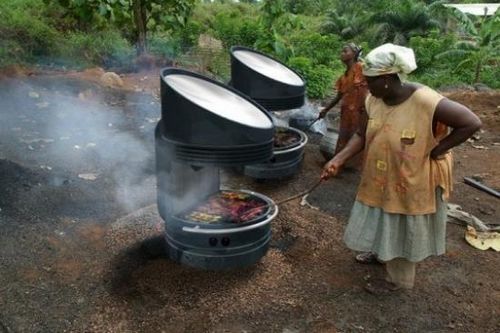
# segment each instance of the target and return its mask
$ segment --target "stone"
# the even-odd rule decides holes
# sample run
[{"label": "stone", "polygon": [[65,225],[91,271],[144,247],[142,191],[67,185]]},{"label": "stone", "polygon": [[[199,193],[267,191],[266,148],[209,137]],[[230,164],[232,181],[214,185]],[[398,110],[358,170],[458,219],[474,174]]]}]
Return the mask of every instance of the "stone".
[{"label": "stone", "polygon": [[88,68],[83,71],[83,73],[85,76],[89,76],[96,79],[100,78],[104,73],[105,75],[105,71],[103,68],[99,67],[94,67],[92,68]]},{"label": "stone", "polygon": [[477,83],[475,84],[474,85],[474,89],[479,92],[487,92],[492,91],[492,89],[486,85],[482,83]]},{"label": "stone", "polygon": [[114,88],[122,88],[124,84],[122,79],[121,79],[119,75],[113,72],[107,72],[103,74],[102,74],[100,78],[100,81],[104,86]]},{"label": "stone", "polygon": [[221,50],[223,49],[222,42],[219,40],[207,34],[201,34],[198,39],[198,46],[201,48],[209,49],[214,50]]}]

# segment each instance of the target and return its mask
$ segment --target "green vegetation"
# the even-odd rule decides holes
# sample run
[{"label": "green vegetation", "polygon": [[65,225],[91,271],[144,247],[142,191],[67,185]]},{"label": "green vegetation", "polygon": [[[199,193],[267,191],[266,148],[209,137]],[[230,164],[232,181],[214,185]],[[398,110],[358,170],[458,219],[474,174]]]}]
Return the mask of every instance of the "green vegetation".
[{"label": "green vegetation", "polygon": [[229,80],[229,64],[228,49],[235,44],[252,47],[271,55],[295,69],[307,80],[309,98],[322,98],[332,93],[333,81],[346,70],[338,58],[343,43],[353,41],[362,44],[365,53],[384,42],[391,42],[412,47],[416,52],[419,69],[409,78],[438,88],[444,86],[483,83],[493,88],[500,88],[500,14],[486,18],[469,16],[444,6],[442,0],[361,0],[354,2],[338,0],[249,0],[236,2],[229,0],[43,0],[10,0],[0,2],[0,67],[12,64],[37,64],[78,68],[96,66],[126,70],[134,67],[136,57],[145,52],[169,62],[190,68],[224,81]]},{"label": "green vegetation", "polygon": [[453,59],[458,59],[462,60],[457,65],[456,70],[461,71],[467,71],[468,68],[474,68],[474,83],[481,83],[481,73],[486,69],[498,71],[498,63],[500,60],[500,17],[498,15],[488,20],[483,20],[477,30],[472,24],[470,24],[471,30],[469,34],[455,43],[452,49],[441,53],[437,55],[438,60],[446,58]]},{"label": "green vegetation", "polygon": [[76,67],[88,66],[98,64],[105,66],[122,66],[131,61],[134,51],[129,41],[122,36],[118,29],[110,25],[101,25],[98,29],[86,31],[74,28],[74,22],[64,14],[64,8],[52,3],[46,3],[41,0],[12,0],[0,2],[0,47],[0,67],[18,63],[39,63],[49,65],[62,65]]}]

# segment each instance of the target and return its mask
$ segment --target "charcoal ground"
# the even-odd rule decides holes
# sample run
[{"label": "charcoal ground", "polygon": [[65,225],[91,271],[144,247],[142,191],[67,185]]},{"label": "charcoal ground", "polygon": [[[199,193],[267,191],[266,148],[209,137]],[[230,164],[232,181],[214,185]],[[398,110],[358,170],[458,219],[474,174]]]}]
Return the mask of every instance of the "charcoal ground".
[{"label": "charcoal ground", "polygon": [[[499,310],[500,293],[498,252],[475,250],[464,241],[464,227],[448,224],[446,255],[427,259],[418,266],[414,291],[379,297],[368,294],[362,289],[366,277],[383,275],[383,267],[358,265],[353,259],[354,253],[343,246],[342,237],[360,173],[348,172],[321,185],[308,198],[310,204],[318,209],[300,205],[300,199],[284,204],[273,224],[273,241],[268,253],[256,266],[225,272],[207,272],[180,266],[164,257],[163,223],[157,214],[153,130],[161,111],[156,90],[139,92],[103,88],[90,81],[63,75],[43,75],[0,80],[0,332],[358,332],[500,332]],[[499,200],[462,183],[463,176],[473,176],[497,190],[500,186],[498,166],[500,161],[500,93],[457,92],[447,94],[472,108],[484,121],[484,130],[474,143],[466,143],[455,150],[455,190],[451,200],[488,223],[499,223]],[[235,172],[222,171],[223,186],[256,190],[278,201],[306,189],[319,177],[324,160],[319,152],[319,136],[312,134],[300,173],[288,179],[258,183]]]}]

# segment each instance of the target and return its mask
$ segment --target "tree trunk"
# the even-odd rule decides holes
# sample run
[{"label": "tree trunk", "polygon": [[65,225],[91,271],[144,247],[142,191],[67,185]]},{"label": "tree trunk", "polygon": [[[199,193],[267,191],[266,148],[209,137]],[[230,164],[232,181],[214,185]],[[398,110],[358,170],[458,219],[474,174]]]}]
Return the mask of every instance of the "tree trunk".
[{"label": "tree trunk", "polygon": [[480,58],[477,62],[475,72],[475,79],[474,83],[479,83],[480,81],[480,77],[482,64]]},{"label": "tree trunk", "polygon": [[146,25],[147,21],[146,15],[146,11],[144,3],[142,0],[132,0],[133,11],[134,21],[136,27],[137,37],[137,51],[139,55],[144,53],[147,49],[147,29]]}]

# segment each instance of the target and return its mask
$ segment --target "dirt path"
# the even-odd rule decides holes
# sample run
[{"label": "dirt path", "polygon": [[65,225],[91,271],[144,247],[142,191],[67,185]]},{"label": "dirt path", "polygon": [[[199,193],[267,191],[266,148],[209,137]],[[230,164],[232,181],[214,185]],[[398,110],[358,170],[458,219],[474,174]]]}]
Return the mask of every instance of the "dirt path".
[{"label": "dirt path", "polygon": [[[73,76],[68,78],[43,76],[0,81],[0,189],[0,332],[339,332],[500,332],[499,309],[500,293],[498,252],[475,250],[463,241],[464,228],[449,224],[447,255],[426,260],[418,268],[418,279],[414,292],[377,298],[363,291],[364,277],[383,274],[382,268],[357,265],[341,240],[359,174],[349,173],[320,186],[308,199],[320,210],[300,206],[298,201],[285,204],[273,225],[272,248],[259,264],[242,270],[214,273],[182,267],[162,257],[162,223],[156,210],[153,150],[153,129],[159,114],[158,100],[147,92],[155,92],[154,82],[150,82],[151,90],[144,92],[105,89]],[[456,186],[453,200],[486,222],[500,222],[498,200],[461,183],[462,176],[475,175],[492,187],[500,188],[497,166],[500,161],[499,113],[500,93],[454,93],[453,97],[470,106],[485,121],[485,131],[474,145],[489,149],[474,148],[470,142],[456,149]],[[308,144],[302,172],[291,179],[260,184],[234,173],[223,173],[223,185],[255,190],[278,200],[306,189],[315,181],[324,162],[315,144]],[[132,86],[149,74],[124,79]]]}]

